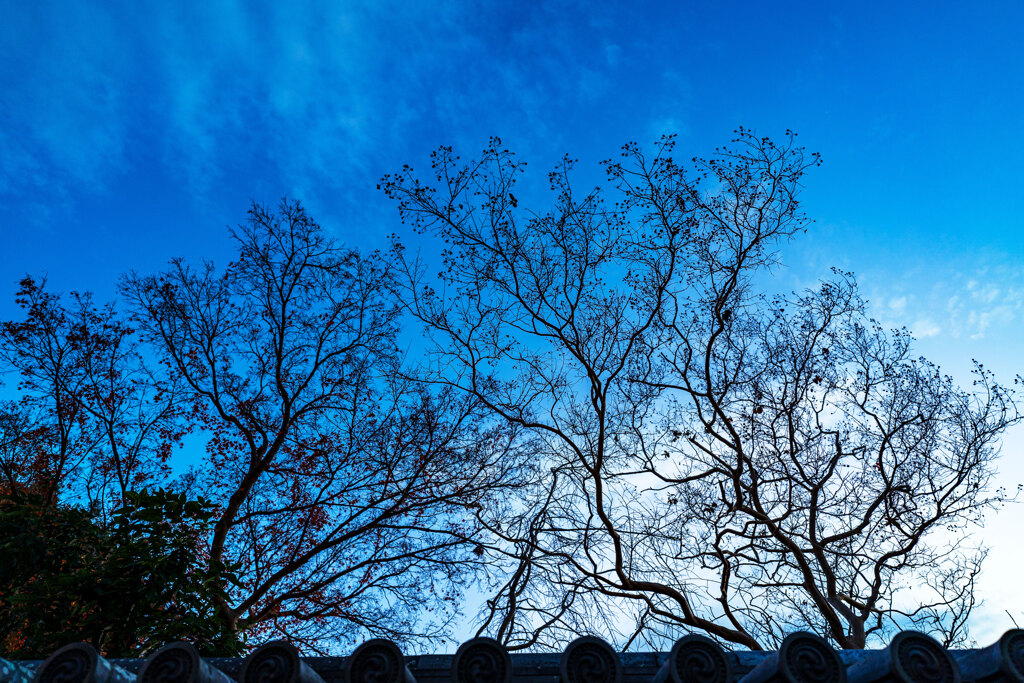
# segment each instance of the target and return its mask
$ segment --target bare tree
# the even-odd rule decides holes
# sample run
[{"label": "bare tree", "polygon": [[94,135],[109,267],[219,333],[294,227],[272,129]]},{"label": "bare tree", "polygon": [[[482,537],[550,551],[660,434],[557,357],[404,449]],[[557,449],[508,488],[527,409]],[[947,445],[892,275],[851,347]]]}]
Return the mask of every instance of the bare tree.
[{"label": "bare tree", "polygon": [[[983,550],[969,546],[968,528],[1003,497],[988,490],[1000,432],[1019,419],[1010,393],[979,365],[973,392],[961,391],[930,362],[910,357],[911,340],[906,330],[885,331],[868,318],[848,273],[841,275],[800,297],[763,300],[758,307],[742,307],[704,336],[693,325],[678,329],[679,345],[650,353],[651,362],[635,378],[681,398],[672,421],[677,430],[659,450],[686,464],[675,471],[649,452],[636,471],[656,478],[666,501],[651,508],[661,518],[648,537],[667,532],[660,542],[643,548],[646,553],[675,546],[677,558],[706,567],[720,578],[713,597],[719,613],[761,642],[774,644],[792,628],[810,626],[843,647],[864,648],[867,637],[909,625],[938,633],[952,643],[963,639]],[[704,514],[694,516],[674,507],[673,501],[695,504]],[[667,625],[672,622],[653,615],[653,621]]]},{"label": "bare tree", "polygon": [[502,503],[504,487],[515,486],[516,460],[509,456],[514,434],[506,428],[488,428],[474,400],[450,391],[429,392],[400,371],[395,305],[390,302],[390,273],[376,256],[362,256],[333,242],[298,203],[283,202],[277,212],[254,204],[246,223],[233,232],[239,257],[219,273],[211,263],[194,269],[178,259],[161,276],[127,276],[123,289],[136,308],[140,326],[190,392],[209,436],[207,464],[196,483],[222,507],[209,544],[209,561],[236,567],[242,581],[220,605],[220,617],[232,628],[258,633],[276,632],[321,653],[330,642],[371,634],[401,639],[439,636],[448,625],[460,590],[485,563],[472,510]]},{"label": "bare tree", "polygon": [[168,478],[170,473],[168,462],[174,449],[193,428],[187,421],[181,383],[172,376],[170,380],[147,363],[142,354],[135,331],[119,318],[112,303],[97,309],[90,296],[74,295],[76,327],[73,335],[80,371],[77,395],[81,406],[100,437],[97,448],[100,457],[94,465],[89,489],[98,500],[105,502],[111,497],[104,492],[113,485],[118,505],[125,500],[127,493]]},{"label": "bare tree", "polygon": [[21,283],[17,300],[25,312],[25,320],[5,322],[0,329],[0,361],[17,376],[20,399],[6,410],[5,471],[10,491],[20,488],[36,491],[52,505],[63,495],[105,508],[123,501],[126,492],[154,481],[167,474],[166,460],[186,429],[180,421],[178,388],[165,383],[159,390],[139,351],[132,331],[119,319],[112,304],[97,308],[89,294],[72,293],[70,307],[64,304],[59,295],[46,291],[46,282],[25,278]]},{"label": "bare tree", "polygon": [[796,200],[803,173],[818,162],[788,139],[780,145],[740,129],[736,145],[685,169],[672,159],[673,138],[664,138],[651,156],[634,144],[624,146],[621,163],[605,162],[616,202],[609,208],[600,189],[581,195],[573,190],[568,159],[549,178],[557,199],[548,213],[520,209],[514,190],[526,167],[495,140],[479,162],[463,163],[446,147],[433,155],[433,181],[422,182],[409,167],[381,182],[407,222],[445,242],[444,269],[433,280],[423,264],[396,242],[394,254],[402,269],[400,295],[407,311],[422,322],[432,343],[434,382],[464,392],[531,440],[548,473],[530,488],[511,517],[478,515],[495,551],[512,560],[506,579],[495,584],[481,627],[515,648],[556,643],[567,634],[601,629],[620,635],[625,647],[638,640],[658,644],[687,628],[754,649],[774,645],[795,627],[810,628],[844,647],[859,647],[898,623],[943,632],[950,642],[963,636],[981,551],[969,548],[964,530],[1002,497],[986,491],[1001,432],[1019,419],[1011,393],[979,366],[977,389],[964,393],[926,361],[912,359],[906,331],[885,332],[868,318],[850,275],[839,273],[817,291],[774,300],[757,294],[752,283],[776,261],[775,248],[808,226]]}]

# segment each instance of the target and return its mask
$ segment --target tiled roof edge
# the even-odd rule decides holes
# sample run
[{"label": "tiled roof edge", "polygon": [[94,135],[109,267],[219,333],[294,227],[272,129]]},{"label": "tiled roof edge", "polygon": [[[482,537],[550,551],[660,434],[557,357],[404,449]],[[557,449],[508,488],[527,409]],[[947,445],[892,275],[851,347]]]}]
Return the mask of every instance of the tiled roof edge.
[{"label": "tiled roof edge", "polygon": [[103,659],[88,644],[72,644],[57,651],[46,660],[0,662],[0,683],[299,683],[808,683],[973,683],[1024,682],[1024,630],[1013,629],[987,648],[948,650],[927,635],[910,631],[897,634],[886,648],[869,650],[835,650],[819,637],[804,632],[787,636],[778,650],[766,652],[726,650],[705,637],[692,635],[680,639],[670,652],[642,653],[616,653],[605,641],[592,637],[577,638],[561,653],[509,653],[495,641],[482,637],[463,644],[455,655],[403,655],[395,644],[381,640],[368,641],[347,657],[300,657],[294,646],[281,640],[265,644],[245,658],[202,658],[187,642],[168,645],[145,659]]}]

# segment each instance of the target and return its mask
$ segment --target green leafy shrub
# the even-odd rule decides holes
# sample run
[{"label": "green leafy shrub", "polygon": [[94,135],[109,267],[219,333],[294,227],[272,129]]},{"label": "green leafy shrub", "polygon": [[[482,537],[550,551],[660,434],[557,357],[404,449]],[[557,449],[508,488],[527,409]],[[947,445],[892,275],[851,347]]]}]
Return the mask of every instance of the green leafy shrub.
[{"label": "green leafy shrub", "polygon": [[241,635],[226,628],[217,613],[217,600],[225,598],[228,583],[237,583],[234,567],[210,566],[200,540],[209,529],[215,513],[212,504],[204,499],[190,500],[183,494],[162,490],[130,492],[106,525],[84,510],[66,506],[46,506],[40,498],[0,501],[0,657],[16,659],[43,658],[60,646],[75,641],[88,641],[108,657],[139,657],[172,640],[189,640],[205,655],[235,656],[245,649]]}]

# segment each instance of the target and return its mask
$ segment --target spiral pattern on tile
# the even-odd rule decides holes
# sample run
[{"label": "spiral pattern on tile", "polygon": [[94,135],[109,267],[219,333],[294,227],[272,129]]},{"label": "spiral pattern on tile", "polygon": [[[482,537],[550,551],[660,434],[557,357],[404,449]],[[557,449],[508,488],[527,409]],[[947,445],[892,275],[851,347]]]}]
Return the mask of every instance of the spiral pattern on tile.
[{"label": "spiral pattern on tile", "polygon": [[91,647],[84,644],[68,646],[57,652],[43,665],[43,669],[37,674],[36,680],[40,683],[81,683],[94,676],[98,655],[90,656]]},{"label": "spiral pattern on tile", "polygon": [[787,636],[780,647],[780,659],[788,675],[792,680],[809,683],[842,683],[845,679],[845,668],[834,649],[823,639],[810,633],[798,632]]},{"label": "spiral pattern on tile", "polygon": [[488,638],[477,638],[463,644],[456,653],[453,668],[454,679],[456,683],[508,683],[511,679],[511,662],[508,653],[498,642]]},{"label": "spiral pattern on tile", "polygon": [[621,678],[621,667],[617,655],[610,645],[600,639],[591,637],[583,637],[572,642],[563,654],[561,668],[565,683],[617,683]]},{"label": "spiral pattern on tile", "polygon": [[246,664],[243,683],[287,683],[296,677],[298,663],[292,651],[285,647],[269,645],[261,647],[257,652],[253,653],[251,661]]},{"label": "spiral pattern on tile", "polygon": [[933,639],[921,633],[905,631],[896,635],[889,647],[896,649],[893,654],[898,667],[908,680],[918,683],[951,683],[959,679],[955,665],[947,651]]},{"label": "spiral pattern on tile", "polygon": [[404,679],[403,671],[404,663],[401,652],[395,644],[383,639],[374,639],[363,644],[353,653],[351,662],[349,666],[349,683],[402,683]]},{"label": "spiral pattern on tile", "polygon": [[194,676],[196,663],[191,653],[187,649],[180,647],[169,647],[154,655],[152,659],[146,664],[145,669],[139,679],[139,683],[184,683]]},{"label": "spiral pattern on tile", "polygon": [[708,638],[690,635],[679,640],[672,650],[672,666],[678,683],[729,683],[728,665],[722,648],[716,643]]}]

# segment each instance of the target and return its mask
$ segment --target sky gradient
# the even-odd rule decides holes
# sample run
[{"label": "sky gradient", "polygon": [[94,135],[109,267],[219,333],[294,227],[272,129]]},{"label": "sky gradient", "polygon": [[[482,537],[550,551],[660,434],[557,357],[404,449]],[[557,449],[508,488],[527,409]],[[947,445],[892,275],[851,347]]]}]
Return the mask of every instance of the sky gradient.
[{"label": "sky gradient", "polygon": [[[1024,206],[1018,167],[1024,156],[1024,60],[1018,43],[1024,4],[1016,2],[910,4],[757,3],[419,2],[247,3],[218,0],[147,3],[7,3],[0,32],[0,319],[17,315],[12,296],[23,274],[46,275],[55,291],[91,290],[108,300],[124,271],[153,272],[174,256],[225,262],[232,254],[226,226],[241,222],[250,200],[300,199],[328,231],[363,250],[385,246],[387,235],[400,229],[395,209],[375,187],[381,176],[406,164],[426,168],[429,151],[444,143],[471,157],[495,134],[531,164],[539,180],[564,152],[580,159],[583,178],[600,178],[595,166],[629,139],[650,144],[662,133],[678,133],[680,156],[708,155],[740,125],[777,138],[791,128],[809,150],[822,153],[824,164],[807,176],[802,201],[815,226],[785,249],[774,282],[782,289],[809,287],[834,266],[855,272],[874,315],[888,326],[908,326],[920,340],[916,350],[965,383],[974,357],[1008,383],[1024,369],[1024,248],[1021,244]],[[1017,576],[1023,564],[1024,503],[992,515],[982,537],[992,547],[973,631],[980,642],[1011,626],[1006,609],[1024,626],[1024,590]],[[1005,438],[1000,483],[1011,489],[1024,480],[1024,430],[1018,428]]]}]

